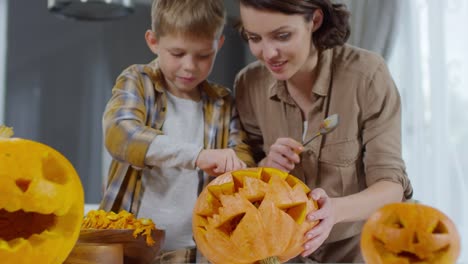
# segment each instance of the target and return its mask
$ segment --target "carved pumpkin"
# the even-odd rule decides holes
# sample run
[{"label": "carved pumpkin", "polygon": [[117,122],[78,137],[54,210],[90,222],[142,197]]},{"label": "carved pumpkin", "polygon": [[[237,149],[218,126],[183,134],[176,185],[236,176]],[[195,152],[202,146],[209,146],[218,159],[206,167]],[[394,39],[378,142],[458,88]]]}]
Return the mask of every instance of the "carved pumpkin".
[{"label": "carved pumpkin", "polygon": [[278,261],[286,261],[303,252],[304,234],[318,222],[310,222],[305,219],[307,214],[317,209],[317,204],[307,197],[311,190],[298,179],[288,173],[272,168],[254,168],[226,173],[214,179],[201,193],[194,208],[192,227],[197,246],[204,256],[213,263],[234,263],[238,264],[259,262],[264,263],[278,263]]},{"label": "carved pumpkin", "polygon": [[0,259],[2,263],[62,263],[71,251],[78,237],[84,210],[84,195],[80,179],[75,170],[68,160],[58,152],[50,147],[40,143],[29,140],[17,138],[1,138],[2,131],[11,135],[10,131],[0,125]]},{"label": "carved pumpkin", "polygon": [[363,228],[361,240],[361,250],[366,263],[375,264],[400,263],[404,264],[415,263],[444,264],[455,263],[460,251],[460,238],[455,226],[449,218],[437,209],[425,205],[410,203],[395,203],[384,206],[374,213],[366,222]]}]

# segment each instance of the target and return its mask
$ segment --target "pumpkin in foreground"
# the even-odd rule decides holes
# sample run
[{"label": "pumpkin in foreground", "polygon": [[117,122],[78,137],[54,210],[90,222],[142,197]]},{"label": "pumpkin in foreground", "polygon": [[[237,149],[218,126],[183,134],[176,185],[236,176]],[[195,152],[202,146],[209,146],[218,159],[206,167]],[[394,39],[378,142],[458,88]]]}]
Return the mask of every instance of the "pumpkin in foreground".
[{"label": "pumpkin in foreground", "polygon": [[0,258],[2,263],[62,263],[71,251],[78,237],[84,210],[84,194],[80,179],[75,170],[68,160],[57,151],[46,145],[34,141],[17,138],[6,138],[12,135],[12,130],[0,126]]},{"label": "pumpkin in foreground", "polygon": [[198,248],[208,260],[215,264],[226,263],[273,263],[284,262],[300,254],[303,250],[304,234],[318,223],[305,220],[307,214],[317,209],[317,205],[308,196],[310,190],[305,184],[295,177],[278,169],[268,168],[254,168],[229,172],[217,177],[204,189],[198,198],[194,207],[192,224],[194,237]]},{"label": "pumpkin in foreground", "polygon": [[384,206],[377,211],[365,222],[361,238],[361,248],[364,259],[366,263],[376,264],[399,263],[405,264],[416,263],[439,264],[451,264],[456,263],[460,250],[460,238],[455,226],[451,220],[444,214],[438,210],[434,208],[420,204],[410,203],[395,203]]}]

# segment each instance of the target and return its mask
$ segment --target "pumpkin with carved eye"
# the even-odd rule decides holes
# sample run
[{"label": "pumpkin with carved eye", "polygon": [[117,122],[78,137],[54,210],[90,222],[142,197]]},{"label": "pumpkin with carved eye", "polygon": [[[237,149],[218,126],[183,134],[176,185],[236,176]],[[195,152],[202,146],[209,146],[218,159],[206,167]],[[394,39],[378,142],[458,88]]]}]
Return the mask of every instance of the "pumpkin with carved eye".
[{"label": "pumpkin with carved eye", "polygon": [[438,210],[434,208],[420,204],[410,203],[394,203],[385,206],[376,211],[366,222],[363,228],[361,239],[361,250],[366,263],[374,264],[400,263],[405,264],[416,263],[439,264],[448,264],[455,263],[460,252],[460,238],[455,226],[451,220],[444,214]]},{"label": "pumpkin with carved eye", "polygon": [[[17,138],[5,138],[0,136],[0,262],[5,263],[62,263],[71,251],[78,238],[84,211],[84,194],[80,179],[75,170],[68,160],[57,151],[46,145],[34,141]],[[0,126],[0,133],[6,134],[7,129]]]},{"label": "pumpkin with carved eye", "polygon": [[197,247],[205,257],[213,263],[234,263],[238,264],[257,263],[275,263],[286,261],[300,254],[303,250],[305,232],[311,229],[317,222],[306,221],[306,215],[310,212],[317,209],[317,204],[308,197],[310,190],[305,184],[295,177],[278,169],[268,168],[253,168],[229,172],[215,178],[201,193],[194,208],[192,223],[193,232]]}]

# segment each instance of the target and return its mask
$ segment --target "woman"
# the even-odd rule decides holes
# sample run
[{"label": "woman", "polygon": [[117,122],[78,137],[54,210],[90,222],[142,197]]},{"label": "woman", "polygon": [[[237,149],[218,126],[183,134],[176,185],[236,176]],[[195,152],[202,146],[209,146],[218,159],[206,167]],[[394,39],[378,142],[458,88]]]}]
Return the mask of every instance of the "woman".
[{"label": "woman", "polygon": [[[294,262],[362,262],[359,245],[360,234],[364,220],[378,208],[388,203],[404,201],[412,196],[412,190],[401,155],[401,134],[400,97],[384,61],[380,56],[345,44],[350,32],[348,21],[349,14],[344,5],[333,4],[328,0],[240,0],[241,35],[247,41],[251,51],[258,60],[244,68],[237,76],[235,85],[236,99],[241,121],[248,134],[248,140],[259,166],[280,168],[300,178],[313,189],[311,197],[318,202],[320,209],[308,215],[309,220],[320,220],[319,224],[307,233],[303,253]],[[317,132],[323,119],[332,114],[338,114],[340,121],[338,127],[327,135],[319,137],[306,146],[300,144]]]}]

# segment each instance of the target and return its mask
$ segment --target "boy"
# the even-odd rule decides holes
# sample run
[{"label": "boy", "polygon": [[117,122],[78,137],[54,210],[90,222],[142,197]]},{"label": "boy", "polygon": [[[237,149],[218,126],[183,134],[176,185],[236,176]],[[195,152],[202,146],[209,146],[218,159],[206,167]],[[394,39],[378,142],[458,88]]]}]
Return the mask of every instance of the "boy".
[{"label": "boy", "polygon": [[125,209],[140,217],[151,218],[159,228],[167,230],[163,249],[164,255],[157,261],[180,262],[194,262],[195,244],[192,237],[191,214],[198,194],[207,182],[206,174],[216,176],[224,172],[254,165],[247,146],[242,143],[245,135],[240,128],[232,97],[227,89],[219,85],[209,83],[206,79],[212,69],[216,54],[224,40],[222,33],[226,16],[222,0],[154,0],[152,8],[152,29],[146,32],[145,37],[148,47],[158,58],[147,65],[132,65],[118,77],[103,116],[105,146],[113,158],[110,168],[108,185],[101,205],[101,209],[116,211]]}]

